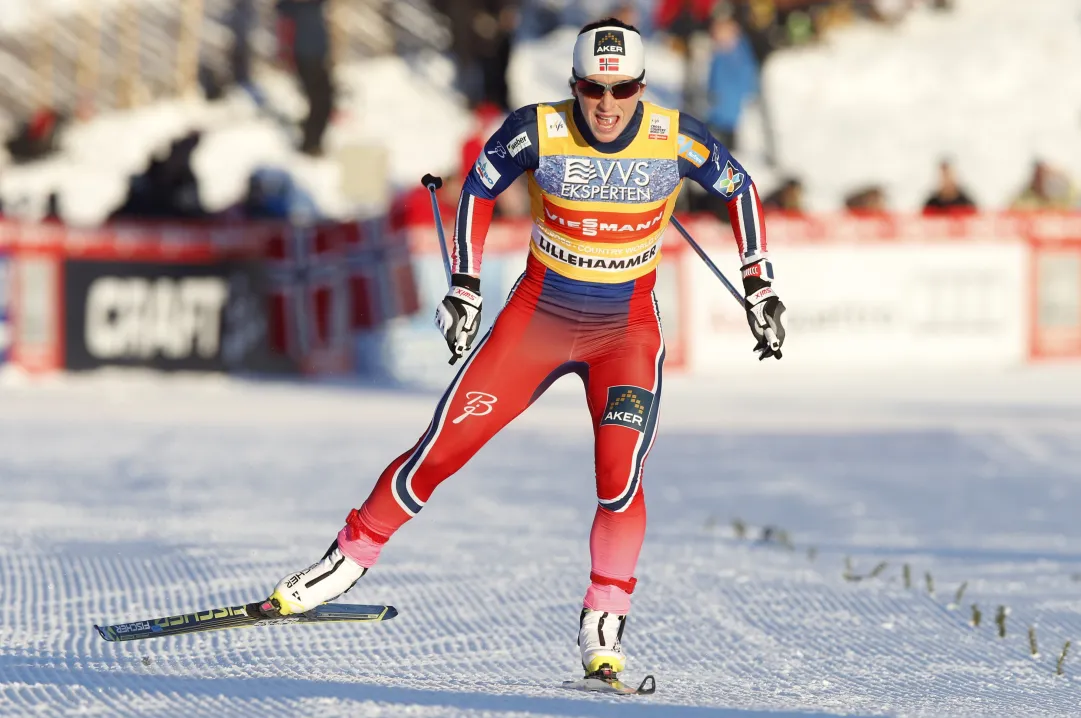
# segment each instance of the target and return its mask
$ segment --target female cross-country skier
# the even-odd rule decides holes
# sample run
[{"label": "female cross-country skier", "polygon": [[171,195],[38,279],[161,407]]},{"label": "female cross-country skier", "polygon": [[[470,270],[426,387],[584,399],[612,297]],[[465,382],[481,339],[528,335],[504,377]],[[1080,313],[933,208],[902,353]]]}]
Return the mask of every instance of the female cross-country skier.
[{"label": "female cross-country skier", "polygon": [[773,290],[759,196],[746,171],[697,119],[641,100],[645,86],[644,43],[635,27],[610,19],[583,26],[574,45],[571,100],[526,106],[511,114],[483,148],[461,191],[453,235],[452,286],[436,312],[436,323],[455,357],[469,353],[479,329],[482,303],[479,277],[483,246],[497,196],[521,174],[527,173],[533,223],[526,268],[491,329],[477,344],[438,403],[432,421],[417,443],[389,464],[360,508],[351,511],[331,547],[318,563],[282,578],[262,609],[282,616],[308,611],[344,593],[374,565],[390,537],[425,506],[437,486],[464,465],[493,436],[529,406],[557,378],[571,372],[581,375],[594,427],[597,507],[590,538],[591,571],[580,617],[578,641],[585,673],[611,678],[626,666],[621,644],[646,524],[642,479],[644,463],[656,436],[664,345],[653,292],[662,238],[684,178],[690,178],[726,201],[740,255],[748,321],[762,359],[777,354],[784,340],[783,305]]}]

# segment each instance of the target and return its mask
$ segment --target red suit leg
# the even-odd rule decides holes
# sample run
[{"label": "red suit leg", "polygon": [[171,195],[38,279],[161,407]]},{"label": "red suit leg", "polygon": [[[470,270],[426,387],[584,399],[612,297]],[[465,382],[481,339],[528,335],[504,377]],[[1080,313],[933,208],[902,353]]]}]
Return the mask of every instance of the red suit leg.
[{"label": "red suit leg", "polygon": [[487,335],[478,343],[437,405],[433,419],[417,443],[387,466],[361,508],[352,512],[338,538],[343,551],[361,565],[370,567],[377,559],[382,546],[396,530],[421,510],[439,484],[460,469],[484,444],[528,406],[545,378],[568,358],[574,337],[573,326],[535,310],[537,291],[530,285],[514,293]]},{"label": "red suit leg", "polygon": [[622,331],[612,332],[590,352],[587,393],[595,430],[595,456],[598,505],[590,537],[591,582],[583,604],[588,608],[622,614],[628,613],[635,580],[633,575],[645,534],[646,512],[642,486],[642,477],[645,461],[656,436],[664,349],[660,325],[651,293],[636,294],[632,301],[626,327]]}]

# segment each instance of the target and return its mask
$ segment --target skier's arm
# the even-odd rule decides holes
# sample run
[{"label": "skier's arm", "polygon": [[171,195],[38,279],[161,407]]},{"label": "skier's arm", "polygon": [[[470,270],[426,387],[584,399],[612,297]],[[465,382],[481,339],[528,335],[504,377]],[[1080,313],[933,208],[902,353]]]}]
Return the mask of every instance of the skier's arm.
[{"label": "skier's arm", "polygon": [[772,287],[774,272],[768,255],[761,203],[757,190],[746,171],[700,121],[681,112],[679,123],[679,163],[680,175],[694,180],[712,194],[725,199],[732,229],[739,249],[748,323],[757,342],[756,348],[762,359],[772,355],[780,358],[780,347],[785,337],[783,318],[785,307]]},{"label": "skier's arm", "polygon": [[523,172],[538,168],[537,106],[531,105],[520,109],[508,116],[501,127],[488,140],[465,179],[456,212],[451,257],[452,273],[479,276],[485,238],[491,223],[496,196],[508,187]]},{"label": "skier's arm", "polygon": [[511,114],[486,143],[465,179],[456,212],[451,255],[451,284],[448,293],[436,311],[436,324],[451,350],[453,363],[470,350],[480,327],[482,301],[479,277],[484,243],[492,218],[496,196],[525,171],[537,168],[539,162],[536,105],[523,108]]},{"label": "skier's arm", "polygon": [[765,226],[762,220],[762,208],[758,192],[748,173],[722,144],[714,138],[702,122],[682,112],[679,121],[680,134],[679,138],[680,146],[679,162],[680,174],[695,181],[712,194],[726,200],[730,223],[738,245],[742,265],[748,265],[768,258]]}]

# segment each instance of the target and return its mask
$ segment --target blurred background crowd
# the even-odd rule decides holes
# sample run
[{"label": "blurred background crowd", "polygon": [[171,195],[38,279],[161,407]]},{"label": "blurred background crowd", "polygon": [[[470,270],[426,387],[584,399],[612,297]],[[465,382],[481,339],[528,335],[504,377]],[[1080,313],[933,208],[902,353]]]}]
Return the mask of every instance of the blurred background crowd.
[{"label": "blurred background crowd", "polygon": [[[91,225],[113,218],[291,218],[388,211],[406,221],[431,217],[409,180],[431,170],[448,177],[451,196],[488,135],[514,106],[563,95],[574,29],[598,17],[612,15],[640,28],[648,43],[650,98],[698,116],[733,150],[760,183],[768,209],[785,212],[847,211],[854,213],[1077,209],[1078,140],[1054,143],[1041,128],[1039,87],[1026,86],[1031,121],[1026,126],[1024,106],[1010,118],[989,103],[1014,104],[1008,74],[1000,75],[1002,88],[980,108],[940,106],[934,91],[957,94],[971,79],[960,55],[932,51],[924,64],[905,66],[966,23],[973,38],[1001,0],[274,0],[104,0],[0,1],[0,59],[9,83],[0,92],[0,126],[7,150],[0,163],[0,201],[6,214]],[[501,216],[525,214],[524,193],[518,187],[499,201]],[[691,188],[682,200],[684,211],[718,211],[708,196]],[[945,129],[938,134],[921,126],[916,107]],[[1081,114],[1075,106],[1064,123],[1081,136]],[[1000,70],[988,65],[986,83]]]}]

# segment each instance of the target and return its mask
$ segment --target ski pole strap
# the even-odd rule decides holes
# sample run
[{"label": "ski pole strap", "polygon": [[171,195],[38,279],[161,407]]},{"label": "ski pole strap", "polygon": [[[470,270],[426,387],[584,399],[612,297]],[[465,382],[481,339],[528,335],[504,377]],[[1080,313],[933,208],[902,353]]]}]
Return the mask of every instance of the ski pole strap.
[{"label": "ski pole strap", "polygon": [[608,585],[616,587],[620,589],[627,594],[632,594],[637,583],[637,579],[633,577],[628,580],[622,580],[604,576],[595,572],[591,571],[590,576],[591,582],[598,585]]}]

